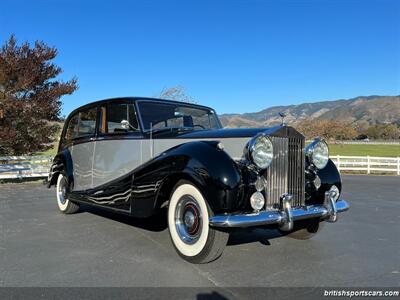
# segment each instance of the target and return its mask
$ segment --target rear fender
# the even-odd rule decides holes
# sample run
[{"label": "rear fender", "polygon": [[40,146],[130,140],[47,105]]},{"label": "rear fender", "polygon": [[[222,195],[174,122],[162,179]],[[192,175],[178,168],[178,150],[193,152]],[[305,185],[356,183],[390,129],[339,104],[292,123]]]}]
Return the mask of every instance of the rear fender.
[{"label": "rear fender", "polygon": [[51,165],[48,177],[48,185],[49,189],[53,184],[54,186],[57,182],[58,175],[62,172],[64,172],[68,179],[71,184],[73,181],[73,167],[72,158],[70,153],[68,149],[65,149],[54,157],[52,165]]}]

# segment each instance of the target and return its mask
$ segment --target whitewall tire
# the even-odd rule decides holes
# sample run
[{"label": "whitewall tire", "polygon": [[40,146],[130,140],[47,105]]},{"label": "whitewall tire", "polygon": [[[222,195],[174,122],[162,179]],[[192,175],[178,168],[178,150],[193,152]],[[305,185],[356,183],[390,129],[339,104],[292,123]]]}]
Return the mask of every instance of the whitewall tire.
[{"label": "whitewall tire", "polygon": [[173,191],[169,202],[168,213],[168,224],[170,236],[173,244],[178,254],[186,260],[195,263],[206,263],[215,260],[221,255],[229,237],[229,233],[218,231],[209,226],[209,218],[212,213],[207,204],[202,194],[192,183],[183,180],[178,182]]},{"label": "whitewall tire", "polygon": [[70,186],[69,182],[66,176],[62,173],[58,176],[56,188],[56,194],[58,207],[61,212],[67,214],[72,214],[78,211],[79,209],[79,205],[70,201],[67,197],[68,191],[69,193]]}]

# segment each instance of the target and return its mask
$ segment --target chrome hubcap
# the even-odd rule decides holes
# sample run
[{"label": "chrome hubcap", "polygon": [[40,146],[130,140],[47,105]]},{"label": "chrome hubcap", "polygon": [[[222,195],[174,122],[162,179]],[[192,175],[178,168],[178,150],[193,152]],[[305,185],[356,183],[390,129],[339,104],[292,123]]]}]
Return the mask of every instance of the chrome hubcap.
[{"label": "chrome hubcap", "polygon": [[66,196],[67,190],[67,183],[64,177],[60,180],[57,190],[58,196],[58,198],[61,204],[65,204],[67,200]]},{"label": "chrome hubcap", "polygon": [[202,217],[200,208],[196,200],[192,196],[188,195],[183,195],[178,201],[175,212],[175,222],[176,230],[181,240],[187,244],[193,244],[199,239],[202,227]]},{"label": "chrome hubcap", "polygon": [[184,216],[184,222],[186,227],[190,228],[194,225],[195,221],[195,216],[192,211],[187,211]]}]

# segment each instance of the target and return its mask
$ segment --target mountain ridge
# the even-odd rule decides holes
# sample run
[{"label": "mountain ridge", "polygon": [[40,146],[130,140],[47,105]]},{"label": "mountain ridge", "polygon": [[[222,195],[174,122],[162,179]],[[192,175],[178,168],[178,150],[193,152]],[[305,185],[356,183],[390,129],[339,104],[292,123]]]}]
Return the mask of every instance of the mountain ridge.
[{"label": "mountain ridge", "polygon": [[396,123],[400,125],[400,95],[392,96],[385,96],[371,95],[369,96],[360,96],[348,99],[343,99],[314,102],[308,102],[295,105],[283,105],[270,107],[257,112],[224,114],[220,115],[221,121],[225,127],[262,127],[275,125],[280,123],[281,119],[278,113],[282,112],[286,113],[285,122],[295,125],[306,119],[316,119],[335,120],[347,123],[355,123],[360,127],[364,127],[376,124],[387,123]]}]

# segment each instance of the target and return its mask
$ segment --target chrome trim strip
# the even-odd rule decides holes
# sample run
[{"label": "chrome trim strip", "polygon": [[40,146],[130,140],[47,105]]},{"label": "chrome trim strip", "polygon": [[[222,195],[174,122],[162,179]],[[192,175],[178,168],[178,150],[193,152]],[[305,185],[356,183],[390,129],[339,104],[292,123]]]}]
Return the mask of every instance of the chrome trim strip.
[{"label": "chrome trim strip", "polygon": [[[210,225],[214,227],[247,227],[274,224],[281,224],[287,221],[287,217],[285,211],[274,210],[276,211],[261,211],[257,213],[243,214],[236,214],[232,215],[228,214],[224,215],[218,215],[214,216],[209,219]],[[296,208],[291,210],[292,220],[296,221],[304,219],[320,217],[321,218],[331,217],[330,212],[331,208],[328,208],[323,205],[313,205],[305,208]],[[337,214],[346,211],[350,208],[349,204],[344,200],[338,200],[335,205]]]}]

